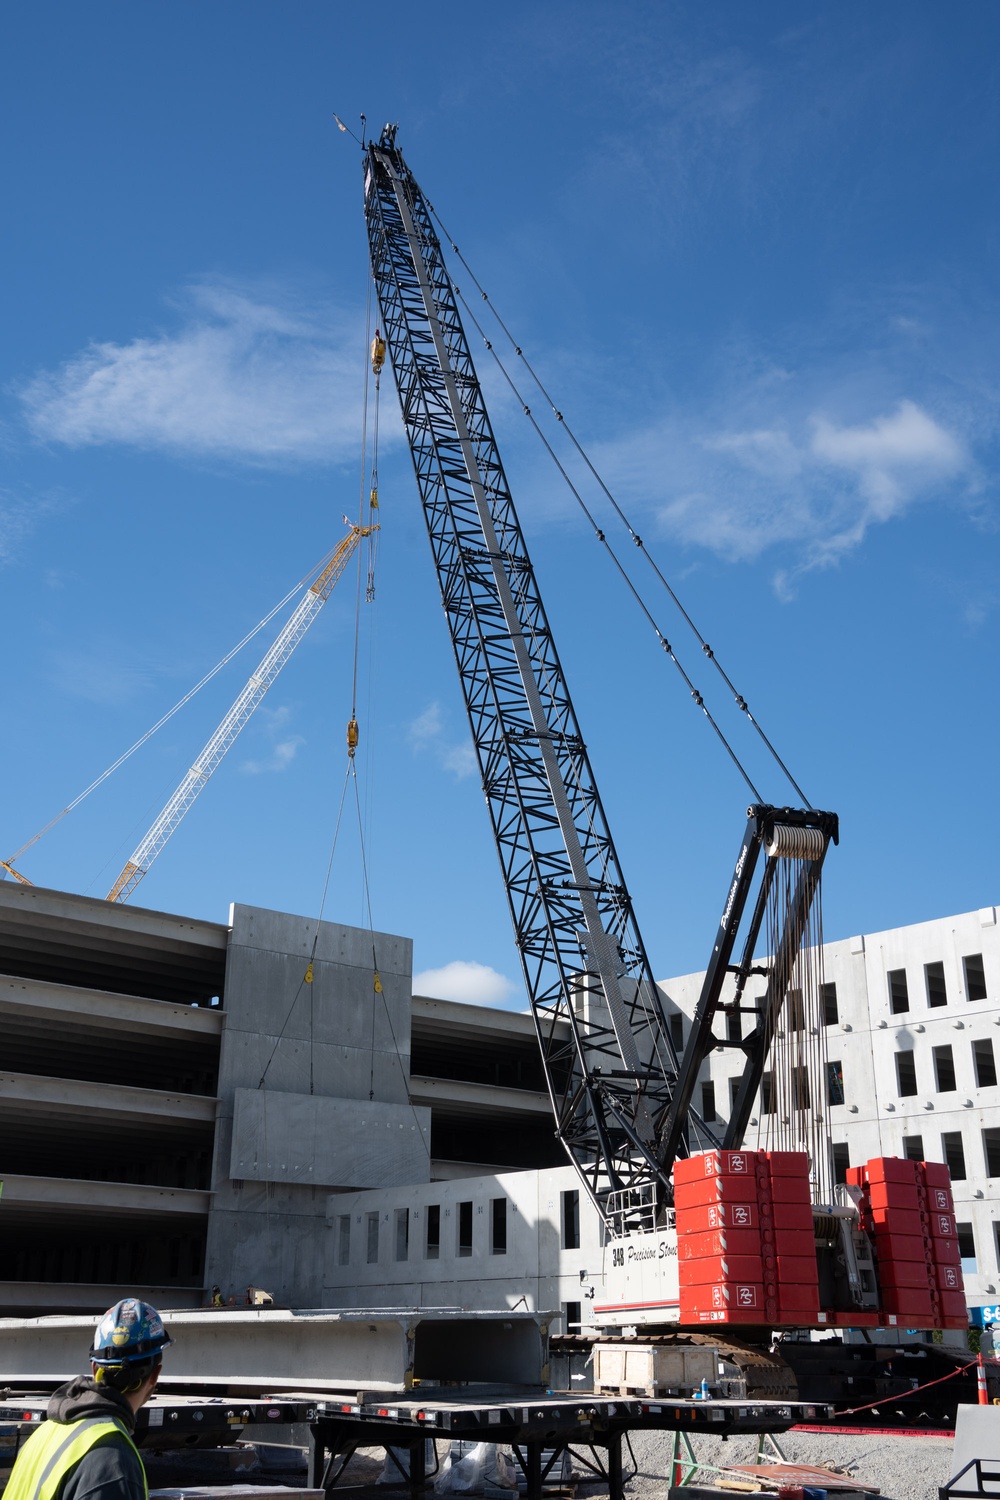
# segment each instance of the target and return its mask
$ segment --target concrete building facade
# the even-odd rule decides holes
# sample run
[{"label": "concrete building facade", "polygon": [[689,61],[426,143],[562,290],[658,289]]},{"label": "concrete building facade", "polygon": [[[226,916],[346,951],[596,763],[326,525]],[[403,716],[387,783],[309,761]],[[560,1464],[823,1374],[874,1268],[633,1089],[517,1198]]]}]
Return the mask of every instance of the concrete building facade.
[{"label": "concrete building facade", "polygon": [[[588,1322],[588,1290],[601,1276],[601,1229],[556,1141],[530,1016],[412,996],[410,939],[236,905],[225,925],[0,882],[0,1022],[5,1040],[0,1087],[0,1313],[101,1310],[126,1287],[168,1307],[199,1306],[213,1282],[240,1301],[250,1282],[288,1306],[331,1306],[392,1302],[562,1308],[565,1323]],[[877,1154],[904,1154],[948,1162],[952,1170],[970,1304],[1000,1302],[1000,1247],[994,1206],[1000,1173],[1000,927],[989,909],[829,944],[824,948],[829,1120],[835,1176]],[[702,1067],[700,1109],[724,1122],[737,1067],[732,1052],[718,1051]],[[676,1039],[683,1046],[702,976],[689,974],[661,985]]]},{"label": "concrete building facade", "polygon": [[330,1192],[392,1187],[482,1171],[559,1162],[530,1020],[412,997],[410,939],[235,905],[228,924],[215,924],[7,882],[0,884],[0,1018],[4,1039],[0,1088],[0,1314],[104,1310],[126,1287],[165,1307],[199,1306],[214,1282],[240,1302],[251,1283],[288,1306],[320,1306],[327,1254],[326,1201]]}]

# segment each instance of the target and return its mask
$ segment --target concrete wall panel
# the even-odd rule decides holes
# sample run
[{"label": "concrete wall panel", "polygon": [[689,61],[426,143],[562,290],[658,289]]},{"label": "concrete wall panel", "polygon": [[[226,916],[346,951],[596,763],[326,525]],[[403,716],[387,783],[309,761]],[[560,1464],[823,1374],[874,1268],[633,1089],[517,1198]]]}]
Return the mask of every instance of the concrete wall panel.
[{"label": "concrete wall panel", "polygon": [[388,1186],[429,1180],[430,1111],[409,1106],[242,1089],[236,1091],[230,1176],[236,1178],[299,1183],[327,1187]]}]

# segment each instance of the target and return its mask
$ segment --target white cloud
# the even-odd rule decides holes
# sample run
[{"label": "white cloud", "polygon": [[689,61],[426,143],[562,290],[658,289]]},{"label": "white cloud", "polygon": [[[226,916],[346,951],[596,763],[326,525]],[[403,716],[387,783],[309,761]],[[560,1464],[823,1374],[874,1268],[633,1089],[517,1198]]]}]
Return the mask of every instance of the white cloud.
[{"label": "white cloud", "polygon": [[243,761],[239,768],[244,772],[250,774],[259,774],[286,771],[292,763],[298,750],[305,741],[302,736],[296,736],[275,744],[270,754],[262,759]]},{"label": "white cloud", "polygon": [[441,767],[460,781],[477,772],[477,766],[474,748],[469,739],[452,740],[447,736],[440,706],[438,701],[434,701],[408,725],[408,738],[415,753],[430,752]]},{"label": "white cloud", "polygon": [[29,427],[36,437],[76,447],[116,443],[201,456],[228,457],[256,464],[337,459],[357,452],[363,367],[357,353],[362,334],[329,311],[305,315],[284,292],[265,287],[206,281],[189,288],[180,304],[181,328],[125,343],[98,342],[66,361],[58,370],[41,373],[19,390]]},{"label": "white cloud", "polygon": [[640,497],[668,493],[656,512],[663,532],[679,541],[713,551],[728,561],[753,561],[768,552],[794,551],[795,561],[777,575],[779,592],[790,578],[816,567],[830,566],[862,543],[869,528],[900,517],[914,504],[941,492],[945,485],[963,481],[963,491],[973,483],[973,462],[960,436],[913,401],[905,399],[863,421],[837,423],[816,403],[811,410],[781,381],[745,394],[742,414],[758,421],[720,423],[692,434],[693,423],[674,416],[618,444],[603,457],[600,467],[619,476],[618,493],[634,505]]},{"label": "white cloud", "polygon": [[455,960],[437,968],[425,970],[413,976],[413,992],[420,995],[498,1008],[504,1007],[519,994],[519,987],[503,975],[488,966],[472,961]]},{"label": "white cloud", "polygon": [[818,459],[855,475],[872,508],[872,520],[886,520],[906,505],[918,490],[960,471],[967,463],[962,444],[910,400],[903,400],[891,415],[877,417],[866,425],[837,427],[821,416],[814,418],[811,451]]}]

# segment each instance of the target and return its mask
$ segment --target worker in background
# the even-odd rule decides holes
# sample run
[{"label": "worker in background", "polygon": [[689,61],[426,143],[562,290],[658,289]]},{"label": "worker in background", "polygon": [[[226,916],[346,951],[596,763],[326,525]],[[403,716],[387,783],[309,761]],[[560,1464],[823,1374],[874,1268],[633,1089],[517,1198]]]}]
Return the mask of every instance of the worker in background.
[{"label": "worker in background", "polygon": [[4,1493],[6,1500],[137,1500],[147,1500],[148,1489],[141,1457],[132,1440],[136,1413],[153,1393],[159,1377],[163,1350],[172,1342],[156,1309],[136,1298],[125,1298],[110,1309],[98,1323],[90,1355],[92,1375],[76,1377],[58,1389],[49,1402],[46,1420],[31,1435],[18,1454]]},{"label": "worker in background", "polygon": [[221,1288],[217,1285],[213,1285],[212,1289],[211,1302],[211,1307],[222,1307],[224,1304]]}]

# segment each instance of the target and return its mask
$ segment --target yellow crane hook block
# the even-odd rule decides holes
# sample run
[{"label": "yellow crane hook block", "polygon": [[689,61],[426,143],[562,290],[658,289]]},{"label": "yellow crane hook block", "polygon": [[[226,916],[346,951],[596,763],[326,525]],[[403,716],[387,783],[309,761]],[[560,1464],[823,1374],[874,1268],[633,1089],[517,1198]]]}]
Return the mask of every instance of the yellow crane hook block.
[{"label": "yellow crane hook block", "polygon": [[377,328],[371,346],[371,359],[373,372],[377,375],[381,372],[385,361],[387,345]]},{"label": "yellow crane hook block", "polygon": [[352,716],[347,727],[347,743],[349,756],[353,759],[359,740],[359,728],[356,718]]}]

